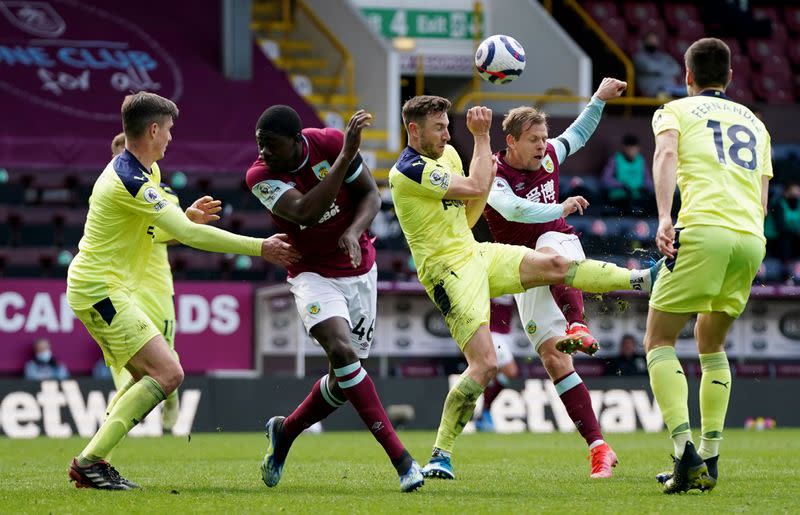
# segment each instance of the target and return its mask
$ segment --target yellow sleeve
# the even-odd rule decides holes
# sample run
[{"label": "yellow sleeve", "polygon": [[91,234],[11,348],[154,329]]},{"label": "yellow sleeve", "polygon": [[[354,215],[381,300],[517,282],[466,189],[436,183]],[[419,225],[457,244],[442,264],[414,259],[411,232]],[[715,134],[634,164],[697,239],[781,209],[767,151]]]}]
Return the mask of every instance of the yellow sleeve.
[{"label": "yellow sleeve", "polygon": [[662,132],[669,130],[675,130],[679,133],[681,132],[678,114],[674,106],[670,104],[666,104],[657,109],[652,118],[652,125],[653,131],[656,136]]},{"label": "yellow sleeve", "polygon": [[174,238],[189,246],[203,250],[215,252],[240,254],[254,256],[261,256],[262,239],[237,235],[212,226],[196,224],[190,221],[178,207],[167,202],[166,205],[160,212],[154,223],[157,227],[174,236]]},{"label": "yellow sleeve", "polygon": [[[165,199],[179,208],[181,208],[179,199],[172,189],[168,186],[162,183],[160,187],[161,193]],[[153,241],[155,243],[166,243],[175,240],[173,236],[162,229],[155,227]],[[153,165],[155,168],[156,164]]]}]

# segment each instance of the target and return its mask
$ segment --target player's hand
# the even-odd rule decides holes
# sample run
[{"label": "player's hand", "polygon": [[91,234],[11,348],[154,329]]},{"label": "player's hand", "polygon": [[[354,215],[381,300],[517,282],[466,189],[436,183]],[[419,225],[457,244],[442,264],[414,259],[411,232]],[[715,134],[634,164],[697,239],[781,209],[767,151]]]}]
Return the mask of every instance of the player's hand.
[{"label": "player's hand", "polygon": [[585,198],[581,196],[575,196],[573,197],[569,197],[563,202],[561,204],[563,211],[562,217],[565,217],[577,211],[580,215],[584,215],[584,210],[589,207],[589,202]]},{"label": "player's hand", "polygon": [[489,134],[491,128],[492,118],[492,110],[486,107],[480,106],[476,106],[469,109],[467,113],[467,120],[466,122],[468,130],[472,133],[473,136],[484,136]]},{"label": "player's hand", "polygon": [[199,224],[204,224],[219,220],[220,216],[216,214],[222,210],[221,205],[221,201],[215,200],[210,196],[203,196],[195,201],[192,205],[187,208],[185,212],[186,216],[193,222]]},{"label": "player's hand", "polygon": [[619,96],[624,92],[627,87],[627,82],[613,78],[606,77],[602,81],[595,93],[595,96],[601,100],[606,101]]},{"label": "player's hand", "polygon": [[657,247],[661,253],[669,258],[673,259],[675,258],[676,250],[674,246],[675,234],[675,230],[671,219],[669,218],[659,219],[659,223],[655,239]]},{"label": "player's hand", "polygon": [[359,242],[359,235],[356,234],[349,230],[346,230],[339,239],[338,244],[339,248],[343,250],[350,258],[351,264],[354,269],[361,265],[362,257],[361,248]]},{"label": "player's hand", "polygon": [[342,149],[344,156],[350,160],[354,159],[360,148],[362,130],[366,127],[371,126],[372,115],[363,110],[359,110],[351,116],[346,129],[344,143]]},{"label": "player's hand", "polygon": [[300,253],[291,245],[289,237],[285,234],[281,233],[272,236],[262,241],[261,256],[266,261],[283,266],[288,266],[299,261],[301,257]]}]

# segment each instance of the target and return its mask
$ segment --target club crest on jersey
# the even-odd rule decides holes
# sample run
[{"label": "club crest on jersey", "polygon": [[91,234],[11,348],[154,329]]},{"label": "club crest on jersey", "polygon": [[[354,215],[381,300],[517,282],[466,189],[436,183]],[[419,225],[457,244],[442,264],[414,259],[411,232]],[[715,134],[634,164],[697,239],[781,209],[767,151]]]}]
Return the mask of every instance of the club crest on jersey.
[{"label": "club crest on jersey", "polygon": [[555,170],[555,166],[553,161],[551,157],[548,155],[543,158],[542,162],[542,166],[545,170],[547,173],[551,173]]},{"label": "club crest on jersey", "polygon": [[319,314],[321,311],[321,307],[319,303],[320,302],[314,302],[307,305],[306,308],[309,313],[309,314],[314,315]]},{"label": "club crest on jersey", "polygon": [[157,202],[161,200],[160,196],[154,187],[149,187],[144,191],[143,196],[144,200],[152,204]]},{"label": "club crest on jersey", "polygon": [[330,170],[331,166],[327,160],[325,160],[318,163],[311,168],[319,180],[323,180],[326,177]]},{"label": "club crest on jersey", "polygon": [[537,324],[532,320],[527,323],[525,329],[527,333],[527,334],[532,335],[537,331]]}]

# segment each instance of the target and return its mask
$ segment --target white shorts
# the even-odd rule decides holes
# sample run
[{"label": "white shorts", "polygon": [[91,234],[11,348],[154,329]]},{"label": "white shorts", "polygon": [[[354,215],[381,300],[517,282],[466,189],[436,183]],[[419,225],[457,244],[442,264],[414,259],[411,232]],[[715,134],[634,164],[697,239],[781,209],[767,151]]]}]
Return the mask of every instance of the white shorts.
[{"label": "white shorts", "polygon": [[[542,343],[553,337],[561,337],[566,334],[567,324],[565,317],[553,298],[549,286],[543,286],[530,289],[522,293],[513,295],[516,301],[521,322],[524,330],[533,347],[537,352]],[[536,250],[548,247],[565,257],[576,260],[585,259],[585,255],[577,235],[567,234],[552,231],[543,234],[537,241]]]},{"label": "white shorts", "polygon": [[511,348],[512,342],[512,335],[510,334],[492,333],[492,338],[496,352],[497,362],[497,366],[501,368],[513,362],[514,358]]},{"label": "white shorts", "polygon": [[341,317],[347,321],[351,329],[351,345],[360,360],[368,357],[374,333],[377,299],[377,268],[375,264],[370,271],[360,276],[333,278],[328,278],[312,272],[305,272],[288,279],[300,317],[308,334],[316,324],[333,317]]}]

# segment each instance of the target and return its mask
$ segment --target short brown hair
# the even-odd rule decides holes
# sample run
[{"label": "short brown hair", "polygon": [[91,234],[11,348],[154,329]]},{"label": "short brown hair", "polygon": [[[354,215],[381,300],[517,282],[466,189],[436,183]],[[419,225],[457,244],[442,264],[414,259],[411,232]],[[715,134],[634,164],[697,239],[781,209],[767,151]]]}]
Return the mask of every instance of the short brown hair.
[{"label": "short brown hair", "polygon": [[727,44],[718,38],[703,38],[694,42],[685,52],[685,65],[692,74],[696,86],[700,88],[715,86],[727,86],[729,71],[731,67],[731,57],[730,50]]},{"label": "short brown hair", "polygon": [[506,135],[511,134],[517,141],[524,131],[534,125],[547,124],[547,115],[534,107],[526,106],[520,106],[510,110],[505,117],[502,123],[502,130]]},{"label": "short brown hair", "polygon": [[159,123],[166,117],[177,118],[179,111],[175,103],[168,99],[153,93],[143,91],[126,96],[122,104],[121,111],[124,135],[129,139],[135,139],[143,135],[150,124]]},{"label": "short brown hair", "polygon": [[434,113],[447,112],[451,106],[451,102],[447,99],[439,96],[425,95],[413,97],[405,102],[402,108],[402,114],[403,122],[407,129],[411,122],[419,123],[423,122],[427,115]]},{"label": "short brown hair", "polygon": [[115,136],[112,140],[111,145],[112,155],[116,155],[120,153],[125,148],[126,140],[125,133],[121,132]]}]

